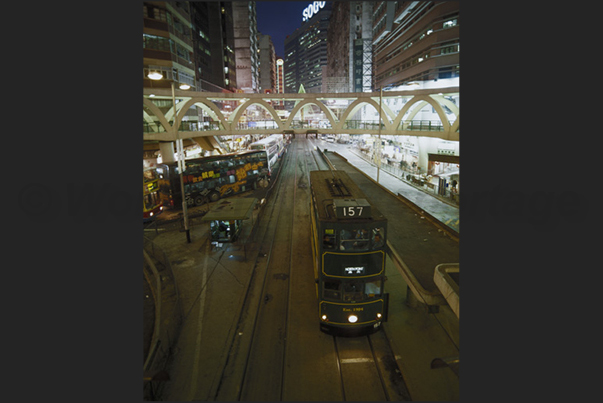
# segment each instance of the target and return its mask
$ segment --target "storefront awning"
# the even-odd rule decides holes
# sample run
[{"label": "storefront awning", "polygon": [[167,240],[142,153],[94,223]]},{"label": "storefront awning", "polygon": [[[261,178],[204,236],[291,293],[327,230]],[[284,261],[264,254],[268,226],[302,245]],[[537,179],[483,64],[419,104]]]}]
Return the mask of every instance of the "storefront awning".
[{"label": "storefront awning", "polygon": [[226,220],[244,220],[248,219],[252,216],[253,210],[258,200],[257,198],[234,198],[230,199],[219,200],[211,209],[209,212],[202,217],[202,221]]}]

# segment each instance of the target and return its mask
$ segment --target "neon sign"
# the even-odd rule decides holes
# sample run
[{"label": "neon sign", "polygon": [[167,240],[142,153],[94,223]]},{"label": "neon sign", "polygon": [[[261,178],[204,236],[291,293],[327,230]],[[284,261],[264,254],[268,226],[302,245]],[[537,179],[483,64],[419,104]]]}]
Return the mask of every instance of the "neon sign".
[{"label": "neon sign", "polygon": [[315,1],[308,6],[308,7],[303,10],[303,16],[302,21],[305,21],[304,22],[308,20],[321,9],[325,6],[326,1]]}]

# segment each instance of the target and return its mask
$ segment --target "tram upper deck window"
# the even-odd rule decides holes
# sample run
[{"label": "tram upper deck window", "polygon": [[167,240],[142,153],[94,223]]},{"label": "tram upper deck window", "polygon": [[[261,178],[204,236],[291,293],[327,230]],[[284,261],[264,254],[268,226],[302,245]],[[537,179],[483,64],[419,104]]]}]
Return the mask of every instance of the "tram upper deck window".
[{"label": "tram upper deck window", "polygon": [[326,229],[324,230],[323,241],[323,249],[335,249],[336,242],[335,237],[335,233],[334,229]]},{"label": "tram upper deck window", "polygon": [[379,227],[381,228],[374,228],[372,231],[372,248],[375,249],[382,248],[384,245],[385,235],[385,231],[383,227]]},{"label": "tram upper deck window", "polygon": [[348,230],[343,228],[340,232],[340,243],[339,250],[364,251],[368,250],[369,244],[369,231],[365,229],[354,229]]}]

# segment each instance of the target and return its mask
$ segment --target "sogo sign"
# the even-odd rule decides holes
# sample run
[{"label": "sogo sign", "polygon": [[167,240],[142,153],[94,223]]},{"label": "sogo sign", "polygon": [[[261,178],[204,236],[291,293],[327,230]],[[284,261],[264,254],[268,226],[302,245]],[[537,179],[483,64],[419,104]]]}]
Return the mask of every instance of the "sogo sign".
[{"label": "sogo sign", "polygon": [[313,3],[309,5],[306,9],[303,10],[303,19],[302,19],[304,22],[308,20],[321,9],[325,6],[326,1],[314,1]]}]

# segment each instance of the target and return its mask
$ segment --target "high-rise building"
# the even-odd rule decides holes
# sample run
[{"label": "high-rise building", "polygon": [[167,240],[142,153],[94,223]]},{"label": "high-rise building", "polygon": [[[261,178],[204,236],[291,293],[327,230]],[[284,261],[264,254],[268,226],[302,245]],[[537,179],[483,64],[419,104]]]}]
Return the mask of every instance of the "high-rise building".
[{"label": "high-rise building", "polygon": [[232,16],[232,2],[211,2],[198,1],[189,3],[191,11],[196,73],[200,88],[204,91],[219,92],[225,89],[235,92],[237,83],[236,78],[236,68],[234,54],[234,30]]},{"label": "high-rise building", "polygon": [[[233,91],[237,88],[236,71],[234,52],[234,31],[232,15],[232,2],[143,2],[143,86],[153,88],[169,88],[172,80],[179,86],[186,83],[194,91],[208,91],[212,92]],[[153,71],[163,76],[163,80],[151,80],[147,75]]]},{"label": "high-rise building", "polygon": [[323,79],[323,92],[333,93],[342,92],[372,92],[372,19],[373,3],[366,1],[353,1],[349,2],[337,1],[333,3],[333,8],[330,20],[331,27],[337,27],[337,29],[329,29],[327,36],[327,51],[328,57],[326,75]]},{"label": "high-rise building", "polygon": [[[317,93],[322,91],[322,84],[323,72],[327,64],[327,35],[332,6],[332,2],[313,2],[317,9],[292,34],[287,36],[285,40],[285,56],[284,60],[285,72],[285,92],[290,93],[298,92],[302,83],[306,92]],[[316,4],[321,3],[322,9]]]},{"label": "high-rise building", "polygon": [[[143,2],[143,87],[170,88],[172,80],[179,86],[187,85],[195,91],[198,87],[195,79],[195,61],[193,55],[192,26],[188,3],[184,2]],[[151,72],[163,76],[163,80],[151,80],[148,76]]]},{"label": "high-rise building", "polygon": [[236,1],[232,2],[234,33],[234,49],[237,74],[237,85],[240,90],[247,93],[257,93],[259,90],[259,65],[257,35],[257,25],[255,1]]},{"label": "high-rise building", "polygon": [[259,88],[259,92],[264,93],[272,93],[276,92],[276,60],[274,47],[271,36],[258,33],[259,69],[260,83]]},{"label": "high-rise building", "polygon": [[456,78],[460,76],[459,56],[460,51],[459,28],[460,24],[459,1],[414,1],[400,2],[384,1],[375,3],[373,15],[373,39],[375,88],[404,85],[412,82]]}]

